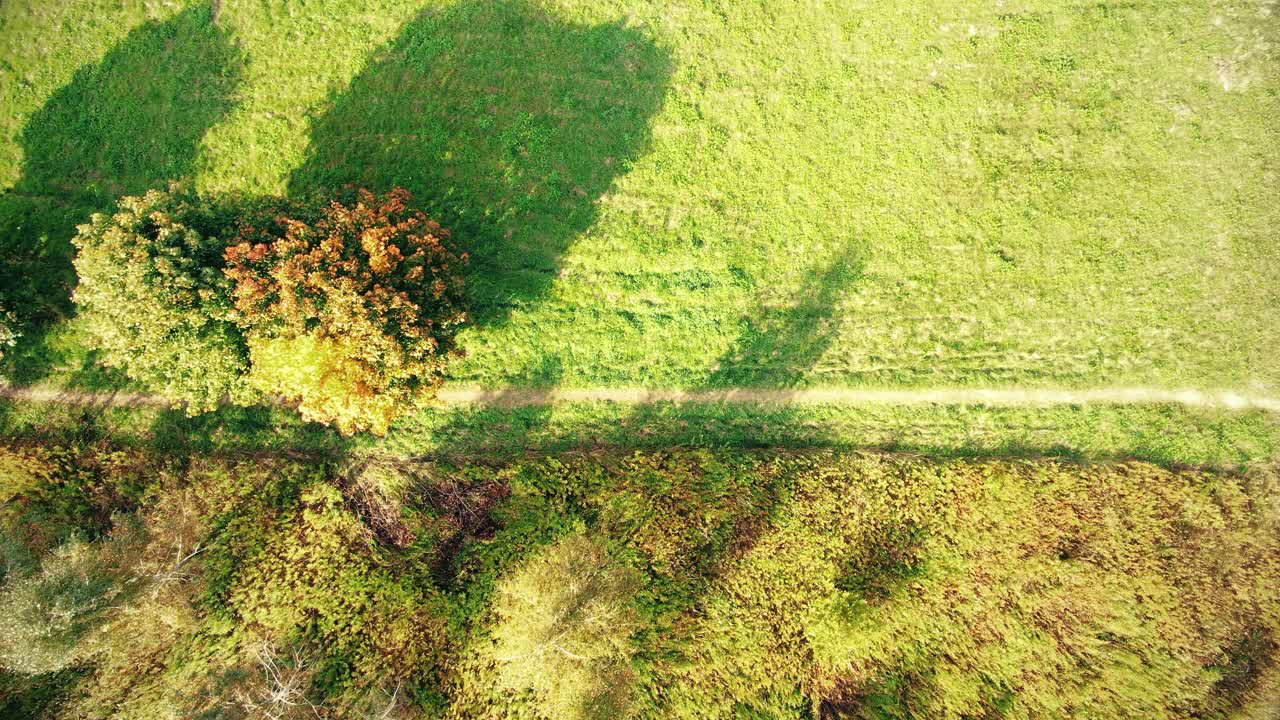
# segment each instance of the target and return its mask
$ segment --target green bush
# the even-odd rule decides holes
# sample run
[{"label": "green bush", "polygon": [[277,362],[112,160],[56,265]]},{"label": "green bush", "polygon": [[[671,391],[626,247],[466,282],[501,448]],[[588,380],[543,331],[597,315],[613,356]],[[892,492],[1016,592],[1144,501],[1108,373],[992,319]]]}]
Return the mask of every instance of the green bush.
[{"label": "green bush", "polygon": [[92,653],[90,635],[99,628],[104,615],[118,598],[127,591],[125,553],[130,549],[131,539],[122,536],[110,542],[91,543],[75,539],[61,546],[43,561],[39,571],[29,575],[9,578],[0,596],[0,662],[9,669],[28,674],[39,674],[57,671]]},{"label": "green bush", "polygon": [[223,273],[224,238],[238,222],[232,209],[222,209],[176,186],[167,191],[153,190],[140,197],[122,197],[115,214],[95,214],[89,223],[79,227],[74,243],[79,251],[74,262],[79,281],[74,298],[91,329],[106,364],[123,369],[130,377],[186,403],[191,414],[211,409],[226,396],[240,401],[249,397],[243,377],[247,371],[247,349],[238,327],[232,321],[231,282]]},{"label": "green bush", "polygon": [[146,453],[130,452],[98,445],[61,445],[51,444],[0,444],[0,531],[6,539],[37,555],[42,554],[76,534],[92,541],[110,529],[113,513],[133,507],[148,485],[163,473],[160,465]]},{"label": "green bush", "polygon": [[726,570],[688,630],[687,660],[659,681],[671,703],[660,711],[665,717],[738,718],[746,707],[756,713],[875,719],[1001,717],[1169,718],[1218,716],[1237,704],[1259,669],[1274,657],[1280,624],[1280,557],[1274,489],[1252,488],[1238,478],[1185,471],[1178,474],[1142,464],[1090,467],[1046,463],[937,464],[898,458],[858,456],[798,464],[796,494],[766,535]]},{"label": "green bush", "polygon": [[342,495],[332,486],[315,484],[302,492],[299,508],[280,517],[271,527],[265,544],[237,572],[228,600],[241,622],[277,641],[301,636],[322,649],[336,679],[330,689],[354,688],[361,691],[395,682],[431,684],[429,679],[441,671],[449,648],[442,604],[433,590],[399,582],[382,566],[368,530],[344,507]]},{"label": "green bush", "polygon": [[265,393],[294,400],[305,418],[332,423],[345,433],[367,430],[384,435],[394,418],[434,396],[463,321],[461,271],[468,257],[451,249],[448,230],[408,206],[410,194],[400,189],[378,198],[362,189],[352,204],[333,202],[321,210],[316,220],[285,216],[263,226],[246,229],[243,241],[227,249],[227,276],[234,281],[235,304],[240,321],[249,331],[253,386]]},{"label": "green bush", "polygon": [[[7,349],[13,347],[21,335],[18,329],[17,321],[12,312],[7,310],[0,304],[0,363],[3,363],[5,353]],[[0,365],[0,381],[4,380],[2,365]]]},{"label": "green bush", "polygon": [[545,718],[621,718],[629,714],[634,674],[629,664],[633,651],[630,637],[638,628],[638,617],[632,603],[642,581],[635,571],[611,558],[605,547],[582,534],[572,534],[549,547],[521,569],[499,582],[494,606],[497,618],[494,654],[502,684],[516,692],[532,691]]}]

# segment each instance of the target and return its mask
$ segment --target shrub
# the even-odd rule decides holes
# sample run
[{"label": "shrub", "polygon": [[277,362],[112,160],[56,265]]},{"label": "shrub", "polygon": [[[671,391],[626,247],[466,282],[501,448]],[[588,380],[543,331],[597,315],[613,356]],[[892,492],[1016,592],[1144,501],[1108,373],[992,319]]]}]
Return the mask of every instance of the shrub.
[{"label": "shrub", "polygon": [[113,513],[130,507],[145,490],[145,486],[160,471],[146,453],[132,453],[95,445],[77,446],[0,444],[0,529],[7,539],[38,555],[76,535],[92,540],[109,530]]},{"label": "shrub", "polygon": [[[269,530],[270,510],[283,496],[297,495],[288,489],[297,474],[311,475],[306,468],[258,459],[252,462],[197,460],[151,486],[139,511],[114,527],[109,540],[125,550],[127,562],[120,564],[127,592],[115,596],[109,609],[95,619],[90,642],[81,641],[80,657],[92,662],[76,663],[83,673],[72,694],[63,700],[57,717],[93,720],[116,718],[220,717],[241,685],[230,681],[260,667],[235,634],[229,634],[225,604],[201,608],[200,598],[207,597],[210,559],[230,553],[256,552],[252,538],[243,537],[243,532]],[[237,536],[225,532],[229,512],[251,512],[253,521],[231,526]],[[122,531],[137,529],[128,536],[142,542],[122,545]]]},{"label": "shrub", "polygon": [[[13,313],[0,306],[0,363],[2,363],[6,349],[13,347],[20,336],[16,319]],[[0,381],[4,380],[3,370],[0,370]]]},{"label": "shrub", "polygon": [[136,528],[125,525],[123,533],[109,541],[93,544],[77,539],[67,542],[45,559],[39,571],[22,577],[11,577],[0,597],[0,662],[12,670],[30,674],[37,674],[57,671],[88,655],[93,644],[86,640],[98,627],[114,601],[126,591],[127,552],[136,542]]},{"label": "shrub", "polygon": [[1280,548],[1275,530],[1274,488],[1248,488],[1239,478],[1186,471],[1176,473],[1137,463],[1089,467],[1049,463],[930,463],[902,458],[847,456],[836,461],[799,463],[795,495],[749,551],[727,567],[687,628],[687,660],[658,681],[667,691],[662,717],[741,717],[745,707],[758,716],[860,718],[1063,717],[1124,718],[1218,717],[1248,695],[1275,648],[1274,639],[1280,626]]},{"label": "shrub", "polygon": [[397,189],[380,198],[362,190],[353,204],[332,203],[313,221],[282,217],[265,229],[247,228],[243,241],[227,249],[227,275],[234,283],[235,307],[241,322],[250,330],[251,382],[256,389],[296,401],[304,418],[333,423],[346,434],[367,430],[384,435],[395,416],[430,398],[441,383],[448,355],[455,350],[454,335],[464,321],[461,269],[468,258],[449,249],[449,232],[421,213],[408,209],[409,193]]},{"label": "shrub", "polygon": [[329,665],[342,665],[351,687],[362,691],[396,682],[420,682],[442,667],[447,648],[441,599],[429,588],[418,589],[399,581],[383,567],[366,528],[343,505],[342,496],[333,486],[318,484],[303,491],[300,509],[282,516],[271,529],[266,543],[236,576],[228,602],[246,626],[264,632],[268,639],[286,639],[299,634],[325,651]]},{"label": "shrub", "polygon": [[629,662],[632,655],[631,636],[638,628],[638,616],[631,603],[641,583],[637,572],[611,559],[603,546],[581,534],[567,536],[517,572],[499,582],[496,600],[495,654],[502,683],[514,691],[532,690],[546,718],[616,718],[628,715],[633,677]]},{"label": "shrub", "polygon": [[121,368],[130,377],[187,403],[190,414],[212,409],[222,397],[246,398],[242,377],[247,369],[247,350],[239,330],[231,320],[230,282],[222,272],[225,229],[235,221],[193,194],[175,186],[166,191],[153,190],[140,197],[123,197],[114,215],[95,214],[89,223],[79,226],[74,242],[79,251],[74,263],[80,281],[74,297],[96,339],[106,364]]}]

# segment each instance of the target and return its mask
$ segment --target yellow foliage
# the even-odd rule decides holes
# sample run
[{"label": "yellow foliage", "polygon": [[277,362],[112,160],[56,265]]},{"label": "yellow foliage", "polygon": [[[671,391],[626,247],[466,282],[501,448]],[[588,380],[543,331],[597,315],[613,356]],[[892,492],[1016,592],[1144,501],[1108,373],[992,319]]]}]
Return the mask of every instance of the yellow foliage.
[{"label": "yellow foliage", "polygon": [[251,337],[249,342],[252,365],[249,383],[263,392],[277,394],[296,404],[305,420],[334,424],[345,435],[367,430],[383,436],[404,406],[414,402],[413,394],[405,387],[388,384],[382,375],[360,360],[343,341],[305,334],[294,337]]}]

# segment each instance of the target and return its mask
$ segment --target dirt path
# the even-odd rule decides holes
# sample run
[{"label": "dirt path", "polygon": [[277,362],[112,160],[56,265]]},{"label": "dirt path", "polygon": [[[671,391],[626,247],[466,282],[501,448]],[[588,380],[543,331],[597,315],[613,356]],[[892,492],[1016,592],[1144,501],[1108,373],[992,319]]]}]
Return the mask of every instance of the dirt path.
[{"label": "dirt path", "polygon": [[158,395],[127,392],[103,391],[85,391],[70,389],[58,389],[31,387],[0,386],[0,398],[27,402],[109,407],[173,407],[179,404]]},{"label": "dirt path", "polygon": [[[1107,405],[1137,405],[1170,404],[1192,407],[1244,410],[1251,409],[1280,413],[1280,398],[1264,397],[1226,391],[1171,390],[1137,387],[1082,389],[956,388],[883,390],[844,388],[773,389],[737,388],[714,390],[694,390],[627,388],[569,389],[520,389],[494,390],[447,388],[441,391],[438,398],[447,405],[490,405],[502,407],[545,406],[560,403],[589,402],[613,402],[623,404],[651,404],[665,402],[700,404],[842,405],[916,405],[943,404],[1004,406]],[[0,398],[30,402],[113,407],[170,407],[176,404],[160,396],[126,392],[105,392],[0,386]]]}]

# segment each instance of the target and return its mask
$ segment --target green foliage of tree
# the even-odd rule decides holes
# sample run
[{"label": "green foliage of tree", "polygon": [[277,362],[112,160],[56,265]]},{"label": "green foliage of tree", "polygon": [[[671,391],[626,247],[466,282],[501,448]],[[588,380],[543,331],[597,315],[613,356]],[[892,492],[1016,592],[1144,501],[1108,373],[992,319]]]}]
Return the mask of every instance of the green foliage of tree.
[{"label": "green foliage of tree", "polygon": [[632,604],[642,580],[636,572],[614,559],[600,542],[580,533],[565,537],[499,583],[495,600],[494,654],[502,684],[516,692],[532,691],[545,718],[622,718],[629,714],[634,673],[629,663],[632,653],[631,636],[638,628],[638,615]]},{"label": "green foliage of tree", "polygon": [[223,273],[224,238],[237,223],[233,215],[176,186],[167,191],[153,190],[139,197],[122,197],[115,214],[95,214],[89,223],[81,226],[73,242],[79,250],[74,263],[80,281],[74,297],[95,337],[105,363],[122,369],[132,378],[186,403],[191,414],[214,408],[224,397],[241,400],[249,397],[243,377],[247,370],[247,349],[237,326],[232,321],[229,279]]},{"label": "green foliage of tree", "polygon": [[228,600],[240,621],[275,638],[306,637],[332,657],[341,658],[350,685],[366,689],[388,683],[418,681],[439,672],[449,647],[443,609],[433,591],[398,582],[379,561],[369,531],[343,505],[343,496],[330,485],[314,485],[303,491],[298,509],[278,519],[260,553],[247,562],[236,578]]},{"label": "green foliage of tree", "polygon": [[249,379],[261,392],[294,399],[305,418],[334,423],[344,434],[367,430],[384,435],[393,419],[431,397],[442,382],[447,359],[455,348],[455,334],[467,318],[462,308],[462,268],[468,259],[451,248],[448,231],[421,213],[410,209],[408,192],[396,189],[381,198],[361,190],[353,203],[334,202],[323,208],[315,221],[283,216],[265,227],[246,230],[247,239],[227,249],[227,276],[235,282],[234,293],[238,319],[249,329],[253,369]]},{"label": "green foliage of tree", "polygon": [[[264,396],[293,400],[305,418],[334,424],[346,434],[367,430],[384,435],[395,418],[431,399],[442,381],[447,358],[456,351],[455,334],[467,318],[462,308],[462,269],[468,257],[452,249],[448,230],[408,206],[409,193],[397,189],[379,198],[361,189],[351,203],[333,202],[318,208],[277,198],[240,203],[207,200],[177,185],[120,200],[115,214],[97,214],[78,230],[75,268],[81,280],[74,297],[108,365],[186,405],[189,415],[211,410],[225,399],[245,404]],[[0,315],[0,347],[6,340],[4,317]]]},{"label": "green foliage of tree", "polygon": [[123,533],[112,542],[90,543],[76,538],[60,546],[44,559],[39,570],[29,575],[9,578],[0,596],[0,663],[12,670],[32,674],[57,672],[86,656],[92,651],[91,634],[99,627],[101,618],[118,598],[128,591],[125,572],[127,567],[125,552],[129,549],[130,539]]}]

